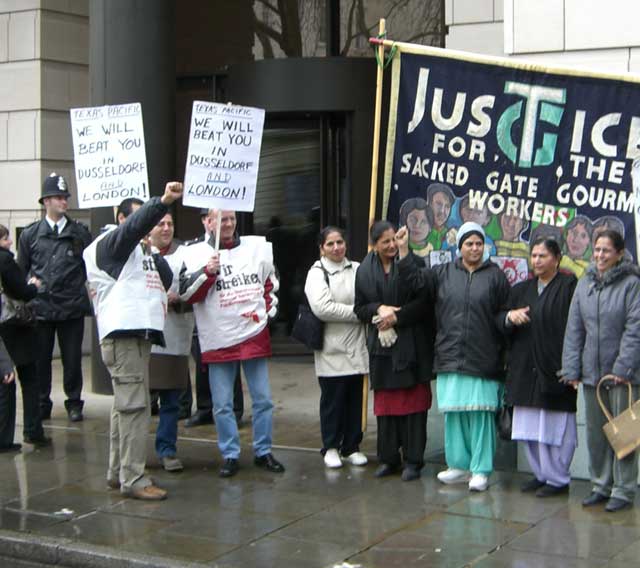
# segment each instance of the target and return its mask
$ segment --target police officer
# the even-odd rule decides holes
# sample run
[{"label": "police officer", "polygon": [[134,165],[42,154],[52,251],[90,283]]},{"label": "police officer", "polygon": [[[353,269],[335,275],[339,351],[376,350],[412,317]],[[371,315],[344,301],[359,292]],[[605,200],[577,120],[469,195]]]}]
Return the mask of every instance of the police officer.
[{"label": "police officer", "polygon": [[63,384],[66,397],[65,406],[70,420],[75,422],[83,420],[83,402],[81,398],[83,380],[81,365],[84,318],[91,313],[90,304],[85,286],[86,272],[82,254],[91,241],[91,234],[86,226],[70,218],[67,214],[69,193],[66,180],[55,172],[45,179],[39,201],[45,208],[45,218],[24,228],[19,242],[17,262],[27,276],[37,278],[43,283],[31,304],[35,310],[37,319],[38,355],[36,366],[40,389],[40,410],[42,419],[50,419],[52,408],[51,394],[52,372],[52,357],[54,341],[57,334],[63,368]]}]

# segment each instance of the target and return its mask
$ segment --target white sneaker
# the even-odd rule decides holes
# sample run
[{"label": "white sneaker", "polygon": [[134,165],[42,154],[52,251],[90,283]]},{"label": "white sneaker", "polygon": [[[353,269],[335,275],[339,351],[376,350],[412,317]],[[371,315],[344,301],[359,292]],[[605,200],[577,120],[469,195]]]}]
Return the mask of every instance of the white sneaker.
[{"label": "white sneaker", "polygon": [[473,474],[469,482],[469,490],[474,491],[481,492],[486,490],[488,486],[488,477],[483,474]]},{"label": "white sneaker", "polygon": [[342,461],[336,449],[328,449],[324,456],[324,462],[327,468],[339,468],[343,466]]},{"label": "white sneaker", "polygon": [[368,460],[366,456],[362,452],[356,451],[344,458],[352,465],[359,466],[363,466],[367,464]]},{"label": "white sneaker", "polygon": [[468,471],[457,469],[450,468],[437,474],[437,479],[442,483],[446,484],[450,484],[465,483],[471,479],[471,475]]}]

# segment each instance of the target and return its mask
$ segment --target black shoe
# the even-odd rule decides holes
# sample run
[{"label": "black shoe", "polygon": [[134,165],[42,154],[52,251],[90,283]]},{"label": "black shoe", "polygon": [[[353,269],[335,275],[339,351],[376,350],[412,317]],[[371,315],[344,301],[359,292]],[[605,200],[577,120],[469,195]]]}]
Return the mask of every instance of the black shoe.
[{"label": "black shoe", "polygon": [[421,474],[420,471],[421,468],[414,464],[407,464],[403,470],[400,478],[404,481],[410,481],[414,480],[419,479]]},{"label": "black shoe", "polygon": [[19,452],[22,446],[22,445],[18,443],[12,443],[12,444],[0,446],[0,453]]},{"label": "black shoe", "polygon": [[151,412],[151,416],[157,416],[159,413],[159,406],[157,402],[152,402],[150,408]]},{"label": "black shoe", "polygon": [[186,409],[182,409],[179,411],[178,420],[185,420],[191,417],[191,411],[192,410],[184,408]]},{"label": "black shoe", "polygon": [[283,465],[275,459],[271,453],[258,457],[254,457],[254,465],[265,469],[271,472],[276,473],[282,473],[286,470]]},{"label": "black shoe", "polygon": [[36,447],[45,447],[49,446],[53,443],[51,439],[43,435],[38,437],[34,437],[24,436],[24,442],[35,446]]},{"label": "black shoe", "polygon": [[83,421],[83,417],[82,410],[79,408],[73,408],[68,411],[68,416],[70,421],[73,422],[79,422]]},{"label": "black shoe", "polygon": [[50,408],[41,408],[40,411],[40,416],[41,420],[47,420],[51,419],[52,409]]},{"label": "black shoe", "polygon": [[603,494],[594,491],[582,501],[582,507],[588,507],[593,506],[608,500],[609,498]]},{"label": "black shoe", "polygon": [[520,488],[521,492],[533,492],[544,486],[545,486],[545,482],[539,480],[534,476],[532,479],[522,484]]},{"label": "black shoe", "polygon": [[633,503],[630,501],[613,497],[611,497],[608,501],[605,507],[605,511],[610,512],[615,512],[626,509],[632,507]]},{"label": "black shoe", "polygon": [[567,494],[569,490],[569,484],[561,486],[554,486],[549,484],[545,484],[536,491],[536,497],[543,498],[547,497],[551,497],[563,494]]},{"label": "black shoe", "polygon": [[393,474],[397,472],[400,466],[396,465],[392,465],[383,463],[375,470],[374,476],[379,478],[388,476]]},{"label": "black shoe", "polygon": [[185,421],[184,426],[188,428],[203,425],[209,424],[213,424],[213,416],[211,411],[198,411]]},{"label": "black shoe", "polygon": [[237,459],[227,458],[224,462],[219,472],[219,477],[224,478],[232,477],[238,472],[239,468],[239,463]]}]

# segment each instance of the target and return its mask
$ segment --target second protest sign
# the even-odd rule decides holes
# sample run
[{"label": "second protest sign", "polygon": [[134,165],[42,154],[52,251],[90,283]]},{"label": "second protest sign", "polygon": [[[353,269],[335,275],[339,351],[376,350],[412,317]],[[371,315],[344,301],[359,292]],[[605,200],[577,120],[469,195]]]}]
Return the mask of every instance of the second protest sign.
[{"label": "second protest sign", "polygon": [[265,112],[263,109],[199,101],[194,101],[192,113],[189,144],[185,175],[185,189],[183,204],[196,207],[241,211],[254,211],[257,178]]}]

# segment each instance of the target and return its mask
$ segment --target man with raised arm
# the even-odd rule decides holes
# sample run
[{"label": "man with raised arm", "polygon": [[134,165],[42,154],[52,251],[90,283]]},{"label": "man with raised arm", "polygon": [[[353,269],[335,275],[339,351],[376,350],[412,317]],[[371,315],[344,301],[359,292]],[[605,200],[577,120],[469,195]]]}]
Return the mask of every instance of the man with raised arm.
[{"label": "man with raised arm", "polygon": [[136,499],[157,500],[166,498],[166,491],[158,487],[145,475],[146,455],[146,439],[149,431],[150,415],[149,379],[148,373],[151,344],[165,345],[163,332],[167,307],[167,293],[172,281],[172,272],[164,258],[150,246],[146,238],[151,229],[166,215],[169,205],[181,197],[184,188],[180,182],[168,182],[162,197],[152,197],[146,204],[134,198],[125,199],[118,208],[116,217],[118,225],[108,227],[84,252],[90,291],[96,316],[102,357],[112,379],[114,398],[111,416],[109,463],[107,477],[108,486]]}]

